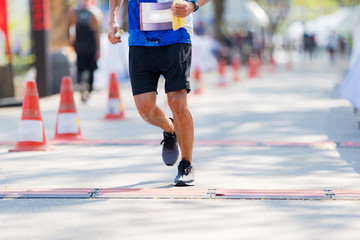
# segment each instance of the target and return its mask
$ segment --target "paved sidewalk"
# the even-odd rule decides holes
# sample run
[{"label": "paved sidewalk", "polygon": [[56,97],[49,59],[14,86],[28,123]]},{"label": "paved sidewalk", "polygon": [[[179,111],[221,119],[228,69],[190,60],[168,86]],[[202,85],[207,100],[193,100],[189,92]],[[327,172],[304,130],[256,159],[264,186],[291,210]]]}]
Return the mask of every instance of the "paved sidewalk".
[{"label": "paved sidewalk", "polygon": [[[161,159],[161,130],[145,124],[136,111],[128,84],[121,85],[121,95],[125,108],[126,119],[119,121],[104,121],[107,91],[97,91],[86,105],[81,104],[79,95],[75,94],[82,132],[87,141],[75,144],[54,144],[54,151],[7,153],[16,142],[18,129],[22,108],[0,108],[0,199],[0,239],[170,239],[260,239],[358,239],[360,222],[360,136],[358,128],[358,116],[354,114],[350,104],[336,95],[346,68],[346,62],[335,65],[320,61],[296,65],[292,72],[280,67],[276,73],[267,73],[265,68],[261,77],[249,80],[244,69],[239,83],[232,83],[231,68],[227,71],[228,86],[223,88],[216,87],[218,78],[216,73],[204,73],[206,89],[202,95],[191,95],[189,100],[196,124],[194,158],[197,180],[197,186],[189,188],[174,188],[171,183],[176,174],[177,168],[164,166]],[[59,105],[59,95],[41,99],[40,103],[48,141],[54,137],[56,116]],[[166,104],[166,97],[160,89],[158,103],[170,114]]]}]

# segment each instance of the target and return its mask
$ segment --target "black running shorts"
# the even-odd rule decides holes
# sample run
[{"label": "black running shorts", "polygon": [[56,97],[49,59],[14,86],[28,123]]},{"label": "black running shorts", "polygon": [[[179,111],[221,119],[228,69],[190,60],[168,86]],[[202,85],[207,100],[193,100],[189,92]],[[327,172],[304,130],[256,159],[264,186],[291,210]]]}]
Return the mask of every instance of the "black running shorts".
[{"label": "black running shorts", "polygon": [[129,69],[133,95],[136,95],[144,93],[157,91],[158,82],[160,75],[163,75],[165,79],[165,93],[185,89],[187,89],[188,94],[191,90],[190,83],[190,74],[192,49],[191,44],[181,43],[171,45],[151,47],[139,46],[130,46],[129,55]]}]

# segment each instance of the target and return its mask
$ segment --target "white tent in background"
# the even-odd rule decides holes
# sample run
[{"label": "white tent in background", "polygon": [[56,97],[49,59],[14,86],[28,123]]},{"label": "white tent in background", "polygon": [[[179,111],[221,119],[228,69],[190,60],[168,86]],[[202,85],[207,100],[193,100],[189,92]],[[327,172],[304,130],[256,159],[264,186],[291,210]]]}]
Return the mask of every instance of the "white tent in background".
[{"label": "white tent in background", "polygon": [[340,88],[339,93],[341,97],[348,100],[355,108],[360,109],[360,18],[355,26],[358,26],[354,29],[353,38],[353,42],[354,42],[351,60],[348,71],[344,80]]},{"label": "white tent in background", "polygon": [[289,26],[286,31],[286,34],[288,38],[292,41],[297,41],[302,40],[305,29],[303,22],[299,21],[296,21],[289,25]]},{"label": "white tent in background", "polygon": [[[266,13],[256,2],[249,0],[226,0],[225,3],[224,16],[224,20],[226,25],[231,26],[241,24],[253,24],[259,27],[266,27],[269,23],[269,19]],[[213,4],[205,4],[201,9],[198,14],[204,19],[209,21],[214,20],[214,8]],[[196,18],[196,13],[194,17]]]},{"label": "white tent in background", "polygon": [[360,5],[359,7],[353,8],[350,11],[348,15],[339,20],[335,28],[335,30],[339,33],[351,33],[354,29],[358,23],[358,20],[360,16]]},{"label": "white tent in background", "polygon": [[344,27],[345,22],[344,22],[346,18],[352,17],[355,13],[355,12],[354,8],[344,7],[332,14],[322,16],[314,20],[307,21],[305,25],[305,32],[313,34],[315,34],[317,39],[318,44],[323,46],[327,44],[329,35],[333,33],[335,31],[342,28],[343,25]]},{"label": "white tent in background", "polygon": [[224,19],[226,23],[230,25],[235,24],[246,24],[248,23],[253,24],[258,27],[265,27],[269,25],[269,19],[266,13],[256,2],[252,1],[242,0],[244,1],[234,0],[227,0],[225,4],[225,10]]},{"label": "white tent in background", "polygon": [[[351,56],[349,68],[351,68],[354,66],[355,62],[360,56],[360,17],[359,15],[356,21],[355,20],[356,25],[354,26],[356,26],[353,30],[353,39],[352,54]],[[358,68],[360,68],[360,65],[357,65]]]},{"label": "white tent in background", "polygon": [[328,42],[329,35],[335,32],[340,33],[351,33],[356,25],[357,19],[360,14],[360,7],[354,8],[345,7],[340,9],[332,14],[321,16],[316,19],[307,21],[304,24],[300,21],[296,21],[289,25],[286,32],[289,39],[294,40],[298,40],[302,39],[303,33],[314,34],[316,35],[317,43],[322,46],[326,46]]}]

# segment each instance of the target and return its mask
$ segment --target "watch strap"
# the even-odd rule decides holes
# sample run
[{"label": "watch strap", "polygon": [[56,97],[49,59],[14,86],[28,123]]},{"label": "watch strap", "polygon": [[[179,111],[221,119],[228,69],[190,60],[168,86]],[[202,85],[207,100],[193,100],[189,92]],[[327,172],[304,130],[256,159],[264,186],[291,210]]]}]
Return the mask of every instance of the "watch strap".
[{"label": "watch strap", "polygon": [[198,3],[197,0],[186,0],[189,2],[193,2],[195,7],[194,13],[195,12],[198,10],[200,9],[198,8],[200,8]]}]

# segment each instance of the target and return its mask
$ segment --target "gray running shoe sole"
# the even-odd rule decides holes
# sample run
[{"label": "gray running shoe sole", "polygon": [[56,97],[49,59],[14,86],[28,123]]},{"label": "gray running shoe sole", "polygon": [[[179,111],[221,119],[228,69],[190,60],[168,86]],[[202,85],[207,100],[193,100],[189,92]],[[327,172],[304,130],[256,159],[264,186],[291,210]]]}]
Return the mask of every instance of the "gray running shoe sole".
[{"label": "gray running shoe sole", "polygon": [[168,133],[164,132],[164,140],[160,143],[163,144],[162,155],[163,162],[168,166],[172,166],[177,162],[179,155],[179,150],[178,145],[177,138],[175,133]]},{"label": "gray running shoe sole", "polygon": [[190,186],[194,186],[195,184],[195,180],[189,181],[185,181],[179,180],[178,182],[174,184],[174,186],[181,187]]}]

